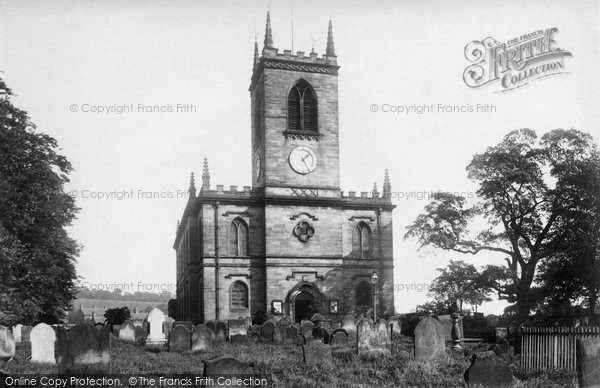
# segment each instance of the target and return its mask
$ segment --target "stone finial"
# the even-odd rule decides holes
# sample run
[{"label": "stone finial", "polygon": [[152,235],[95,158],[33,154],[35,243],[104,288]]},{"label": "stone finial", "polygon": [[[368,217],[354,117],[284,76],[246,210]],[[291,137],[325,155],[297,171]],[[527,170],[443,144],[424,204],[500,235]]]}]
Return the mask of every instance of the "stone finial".
[{"label": "stone finial", "polygon": [[326,51],[326,55],[332,55],[332,56],[336,55],[335,53],[335,49],[334,45],[332,27],[332,22],[330,18],[328,28],[327,42]]},{"label": "stone finial", "polygon": [[210,176],[209,171],[207,158],[204,158],[203,168],[202,181],[202,185],[201,189],[202,191],[206,190],[210,190]]},{"label": "stone finial", "polygon": [[383,188],[383,197],[387,199],[387,198],[391,198],[391,185],[389,177],[388,169],[386,169],[385,172]]},{"label": "stone finial", "polygon": [[190,176],[190,182],[188,192],[189,190],[189,198],[195,198],[196,194],[196,189],[195,184],[194,173],[192,172]]},{"label": "stone finial", "polygon": [[374,198],[378,198],[379,196],[379,192],[377,187],[377,183],[375,181],[374,184],[372,192],[372,197]]},{"label": "stone finial", "polygon": [[254,53],[253,67],[253,71],[255,70],[259,62],[259,53],[257,39],[255,35]]},{"label": "stone finial", "polygon": [[267,11],[267,15],[265,33],[264,44],[264,48],[273,48],[273,44],[272,31],[271,24],[270,11]]}]

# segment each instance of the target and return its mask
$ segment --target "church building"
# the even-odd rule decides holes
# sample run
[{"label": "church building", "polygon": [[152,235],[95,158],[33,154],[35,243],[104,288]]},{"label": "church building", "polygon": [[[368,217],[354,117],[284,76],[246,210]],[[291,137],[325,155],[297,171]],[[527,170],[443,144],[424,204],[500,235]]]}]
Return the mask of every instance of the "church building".
[{"label": "church building", "polygon": [[338,70],[331,21],[328,29],[326,53],[320,57],[313,50],[307,55],[274,48],[270,17],[267,12],[264,46],[260,54],[256,42],[250,87],[251,116],[252,186],[211,187],[208,163],[204,160],[201,188],[197,191],[193,175],[190,184],[188,201],[178,226],[173,247],[176,251],[177,287],[176,319],[201,322],[249,317],[259,320],[268,315],[288,317],[296,323],[318,311],[335,321],[347,314],[364,314],[376,306],[377,317],[394,315],[392,217],[391,186],[386,170],[381,194],[375,185],[372,190],[359,193],[341,191],[339,179]]}]

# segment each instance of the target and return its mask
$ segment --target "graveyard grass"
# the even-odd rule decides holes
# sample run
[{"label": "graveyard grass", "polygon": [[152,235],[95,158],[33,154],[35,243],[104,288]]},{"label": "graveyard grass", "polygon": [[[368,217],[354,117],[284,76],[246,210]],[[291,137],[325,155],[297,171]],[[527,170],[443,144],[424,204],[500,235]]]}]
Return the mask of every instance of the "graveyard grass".
[{"label": "graveyard grass", "polygon": [[[330,367],[322,366],[308,366],[303,363],[302,348],[294,345],[271,345],[267,343],[253,343],[246,345],[231,345],[227,343],[216,344],[212,351],[192,353],[188,351],[183,353],[149,352],[141,344],[122,341],[111,337],[111,355],[112,373],[117,374],[180,374],[202,374],[203,361],[226,355],[232,356],[244,361],[254,361],[256,373],[273,374],[274,387],[459,387],[463,386],[463,373],[470,363],[468,357],[473,352],[487,350],[488,344],[478,346],[463,345],[463,352],[451,352],[447,350],[448,358],[430,362],[416,362],[413,356],[413,338],[404,336],[394,336],[392,355],[356,355],[355,348],[334,350],[333,357],[334,365]],[[576,372],[558,371],[527,375],[520,372],[518,358],[513,355],[505,355],[500,358],[509,363],[514,375],[520,379],[513,383],[512,387],[577,387]],[[10,373],[25,374],[56,374],[56,366],[48,364],[32,364],[27,359],[29,351],[25,347],[17,350],[17,358],[2,367]]]}]

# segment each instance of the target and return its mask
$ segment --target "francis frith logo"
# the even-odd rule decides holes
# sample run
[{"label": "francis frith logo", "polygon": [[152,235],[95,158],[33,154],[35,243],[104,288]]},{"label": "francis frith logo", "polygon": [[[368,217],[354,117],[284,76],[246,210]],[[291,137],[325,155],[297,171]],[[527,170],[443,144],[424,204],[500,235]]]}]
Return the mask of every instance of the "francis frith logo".
[{"label": "francis frith logo", "polygon": [[502,88],[500,92],[516,89],[528,85],[534,81],[547,77],[568,73],[565,69],[565,57],[572,56],[571,52],[558,47],[555,38],[558,28],[551,28],[522,35],[502,43],[491,37],[486,38],[480,41],[473,41],[466,45],[464,55],[471,64],[464,70],[463,77],[465,84],[472,88],[478,88],[498,82]]}]

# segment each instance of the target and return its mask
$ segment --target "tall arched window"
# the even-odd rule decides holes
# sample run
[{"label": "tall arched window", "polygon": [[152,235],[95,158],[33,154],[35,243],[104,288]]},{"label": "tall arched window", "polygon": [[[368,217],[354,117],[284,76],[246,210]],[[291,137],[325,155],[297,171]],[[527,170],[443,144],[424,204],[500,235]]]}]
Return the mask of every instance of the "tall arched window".
[{"label": "tall arched window", "polygon": [[365,222],[361,222],[354,228],[353,235],[353,253],[354,257],[359,258],[367,258],[371,257],[371,231],[369,227]]},{"label": "tall arched window", "polygon": [[232,285],[230,291],[230,306],[233,308],[248,308],[248,287],[244,282],[240,281],[235,281]]},{"label": "tall arched window", "polygon": [[318,132],[317,115],[317,102],[316,97],[312,88],[306,81],[300,80],[292,87],[288,95],[288,130],[308,131]]},{"label": "tall arched window", "polygon": [[228,234],[228,254],[231,256],[247,256],[248,236],[248,228],[246,224],[243,220],[239,218],[235,218],[229,225]]},{"label": "tall arched window", "polygon": [[366,307],[372,305],[372,293],[371,285],[364,281],[359,283],[356,290],[356,306]]}]

